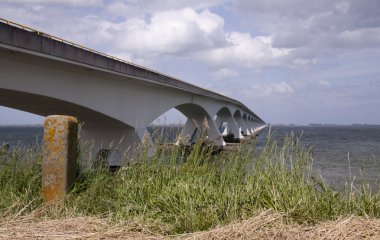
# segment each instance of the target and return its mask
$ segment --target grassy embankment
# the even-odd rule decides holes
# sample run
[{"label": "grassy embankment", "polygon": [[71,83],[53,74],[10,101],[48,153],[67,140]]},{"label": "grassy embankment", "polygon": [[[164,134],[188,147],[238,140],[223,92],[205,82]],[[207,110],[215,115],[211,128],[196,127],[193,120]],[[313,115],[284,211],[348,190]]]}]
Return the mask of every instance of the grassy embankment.
[{"label": "grassy embankment", "polygon": [[103,169],[84,169],[76,184],[63,202],[48,206],[43,205],[40,193],[41,177],[41,148],[27,149],[17,148],[9,152],[0,152],[0,219],[13,218],[37,212],[39,217],[52,219],[91,216],[117,223],[132,222],[152,232],[167,235],[200,231],[250,218],[269,209],[276,213],[280,213],[285,220],[292,223],[306,223],[312,225],[327,220],[333,220],[343,216],[353,215],[375,217],[380,217],[380,196],[378,192],[371,192],[365,182],[353,189],[348,183],[343,191],[336,191],[320,181],[316,181],[311,174],[312,160],[312,149],[301,146],[298,138],[291,135],[279,143],[268,138],[266,145],[259,153],[252,145],[242,145],[234,152],[225,152],[220,155],[213,155],[210,150],[197,143],[191,153],[185,157],[181,148],[173,148],[168,152],[158,148],[152,158],[147,158],[147,150],[141,150],[138,155],[115,174]]}]

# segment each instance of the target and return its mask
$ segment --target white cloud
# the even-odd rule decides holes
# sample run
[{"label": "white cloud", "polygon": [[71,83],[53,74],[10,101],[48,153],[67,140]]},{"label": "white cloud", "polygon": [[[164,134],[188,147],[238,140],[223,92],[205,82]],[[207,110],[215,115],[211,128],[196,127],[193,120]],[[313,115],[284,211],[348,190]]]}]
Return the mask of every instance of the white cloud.
[{"label": "white cloud", "polygon": [[340,2],[336,4],[335,7],[338,11],[340,11],[344,13],[348,13],[347,12],[350,6],[349,2]]},{"label": "white cloud", "polygon": [[330,87],[331,85],[331,83],[327,81],[323,80],[322,80],[318,82],[318,84],[324,87]]},{"label": "white cloud", "polygon": [[365,28],[353,30],[346,30],[340,33],[337,37],[337,41],[338,41],[337,45],[342,47],[357,48],[362,48],[364,44],[367,48],[378,47],[380,46],[380,27],[375,27],[377,28]]},{"label": "white cloud", "polygon": [[97,44],[101,42],[107,42],[112,45],[112,51],[122,51],[127,52],[137,57],[156,57],[166,54],[182,54],[214,47],[223,44],[224,39],[223,28],[224,22],[222,18],[206,9],[199,13],[189,8],[176,11],[171,11],[154,13],[148,21],[141,18],[135,18],[116,23],[105,20],[96,16],[87,16],[81,19],[72,31],[77,33],[72,35],[83,36],[82,42],[94,42]]},{"label": "white cloud", "polygon": [[154,14],[158,12],[178,11],[183,9],[190,8],[197,11],[200,10],[204,10],[214,6],[222,4],[224,0],[191,0],[186,1],[170,0],[162,0],[158,1],[154,0],[125,1],[118,0],[113,0],[105,6],[107,12],[111,14],[115,17],[123,17],[128,19],[147,14]]},{"label": "white cloud", "polygon": [[[135,2],[129,3],[118,1],[114,1],[105,5],[100,12],[82,15],[74,11],[67,11],[63,14],[62,8],[53,7],[51,3],[43,2],[46,0],[27,0],[31,3],[41,3],[42,9],[29,10],[28,7],[15,7],[11,4],[9,8],[18,19],[27,16],[29,21],[43,27],[41,30],[77,43],[120,56],[127,56],[128,60],[144,62],[144,59],[154,60],[166,55],[176,56],[180,57],[201,59],[212,65],[225,68],[232,64],[254,69],[260,69],[267,66],[274,66],[280,64],[282,58],[290,53],[290,49],[273,47],[273,36],[262,36],[252,37],[249,33],[239,32],[226,32],[224,28],[224,19],[220,16],[207,9],[197,10],[222,2],[218,0],[182,2],[166,0],[164,5],[173,10],[161,10],[148,14],[141,6],[144,2],[148,9],[159,8],[156,1]],[[191,4],[195,6],[189,8],[175,9]],[[68,4],[80,4],[75,0],[69,0]],[[92,0],[87,4],[98,4],[98,0]],[[56,27],[55,21],[60,22],[60,28]]]},{"label": "white cloud", "polygon": [[273,37],[273,47],[278,48],[293,48],[294,50],[291,55],[289,61],[298,59],[308,60],[312,64],[313,58],[322,63],[325,58],[331,59],[343,53],[351,51],[353,48],[361,50],[380,47],[380,32],[379,28],[380,22],[380,1],[376,0],[356,1],[358,0],[338,0],[334,1],[326,0],[313,1],[295,0],[288,1],[276,0],[271,1],[251,0],[236,0],[234,3],[234,8],[236,12],[245,18],[245,22],[250,28],[260,32],[270,33]]},{"label": "white cloud", "polygon": [[186,8],[191,8],[196,10],[201,9],[205,9],[214,6],[222,4],[226,0],[158,0],[160,1],[154,0],[142,0],[138,1],[135,1],[135,4],[140,6],[144,8],[146,12],[166,11],[171,10],[178,10]]},{"label": "white cloud", "polygon": [[294,89],[288,84],[285,82],[282,82],[278,83],[267,83],[269,84],[260,83],[251,85],[250,89],[245,92],[246,97],[261,98],[266,98],[276,96],[276,97],[283,96],[289,96],[294,93]]},{"label": "white cloud", "polygon": [[127,4],[123,2],[113,2],[105,6],[105,9],[106,13],[115,18],[116,17],[121,17],[129,19],[134,18],[140,18],[144,17],[144,10],[135,5],[129,4]]},{"label": "white cloud", "polygon": [[205,48],[217,46],[222,41],[223,34],[222,30],[224,23],[223,19],[207,10],[198,13],[192,9],[188,8],[177,11],[160,12],[153,15],[149,23],[142,20],[138,20],[128,21],[124,24],[120,25],[122,36],[120,48],[133,51],[139,54],[171,54],[195,51]]},{"label": "white cloud", "polygon": [[294,59],[289,62],[288,66],[294,69],[302,70],[309,69],[309,67],[318,63],[318,60],[315,58],[298,58],[298,57]]},{"label": "white cloud", "polygon": [[29,4],[36,5],[40,4],[55,5],[71,5],[75,6],[88,7],[90,6],[94,7],[98,7],[103,5],[103,1],[101,0],[53,0],[55,1],[49,0],[2,0],[2,3],[21,4]]},{"label": "white cloud", "polygon": [[222,66],[235,65],[244,66],[248,68],[257,69],[267,66],[277,65],[279,60],[289,54],[292,49],[280,48],[276,48],[272,47],[273,40],[272,36],[265,37],[261,36],[253,38],[249,33],[232,32],[227,34],[226,40],[228,41],[228,45],[223,47],[212,49],[201,54],[201,58],[214,65]]},{"label": "white cloud", "polygon": [[118,49],[132,53],[137,57],[146,56],[157,57],[163,54],[169,54],[185,56],[196,56],[211,64],[224,67],[231,64],[236,64],[251,68],[257,69],[267,66],[277,65],[279,60],[290,53],[291,49],[279,48],[272,47],[273,41],[272,36],[261,36],[253,38],[249,33],[233,32],[225,32],[224,27],[224,19],[208,10],[204,10],[199,13],[191,8],[181,9],[182,10],[160,12],[154,13],[149,21],[141,19],[132,19],[121,23],[113,24],[107,29],[115,40],[115,45]]},{"label": "white cloud", "polygon": [[239,76],[239,72],[236,71],[228,68],[222,68],[216,71],[211,73],[211,80],[214,81],[221,81],[227,79],[235,78]]}]

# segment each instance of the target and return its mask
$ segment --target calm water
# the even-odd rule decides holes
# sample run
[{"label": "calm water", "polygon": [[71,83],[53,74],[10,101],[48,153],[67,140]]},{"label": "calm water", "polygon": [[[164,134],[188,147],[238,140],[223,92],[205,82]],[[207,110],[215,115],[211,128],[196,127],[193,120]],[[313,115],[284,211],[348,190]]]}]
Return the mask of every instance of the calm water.
[{"label": "calm water", "polygon": [[[373,187],[380,179],[380,126],[272,126],[271,131],[274,138],[278,139],[282,138],[288,133],[293,132],[297,136],[301,136],[301,141],[303,145],[308,146],[312,145],[315,146],[313,160],[313,170],[314,174],[317,178],[322,177],[331,185],[340,188],[347,182],[359,183],[363,178],[363,172],[365,177]],[[264,144],[268,129],[267,129],[258,137],[258,142],[259,146]]]},{"label": "calm water", "polygon": [[6,143],[13,147],[14,146],[18,145],[25,146],[31,146],[37,144],[41,144],[43,137],[43,127],[41,126],[0,126],[0,146]]},{"label": "calm water", "polygon": [[[350,182],[350,176],[354,183],[358,183],[362,178],[360,173],[363,172],[367,180],[373,185],[380,180],[380,126],[271,126],[272,138],[279,139],[292,132],[299,137],[302,132],[302,143],[307,146],[311,145],[315,145],[313,167],[315,176],[324,178],[330,184],[339,188],[343,186],[346,181]],[[18,145],[29,146],[42,142],[43,128],[40,126],[26,126],[8,127],[0,126],[0,145],[3,143],[8,143],[12,146]],[[258,147],[263,146],[267,135],[268,128],[258,137]]]}]

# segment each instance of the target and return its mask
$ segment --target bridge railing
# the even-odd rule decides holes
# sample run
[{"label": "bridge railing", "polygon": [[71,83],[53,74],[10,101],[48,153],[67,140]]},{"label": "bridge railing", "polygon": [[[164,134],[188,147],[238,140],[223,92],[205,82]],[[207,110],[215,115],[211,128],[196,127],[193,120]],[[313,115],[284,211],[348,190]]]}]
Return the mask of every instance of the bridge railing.
[{"label": "bridge railing", "polygon": [[170,76],[154,70],[145,67],[125,60],[116,57],[96,50],[89,48],[73,42],[64,39],[32,28],[25,25],[20,24],[0,17],[0,22],[25,30],[29,31],[48,38],[76,47],[84,50],[90,52],[121,62],[152,72],[171,78],[175,79],[182,82],[181,80],[174,78]]}]

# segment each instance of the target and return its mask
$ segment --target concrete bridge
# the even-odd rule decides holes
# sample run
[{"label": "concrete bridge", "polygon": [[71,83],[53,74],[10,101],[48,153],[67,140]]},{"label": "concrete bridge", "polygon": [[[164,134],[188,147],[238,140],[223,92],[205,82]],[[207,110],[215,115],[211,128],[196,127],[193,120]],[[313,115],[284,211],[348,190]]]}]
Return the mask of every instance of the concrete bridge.
[{"label": "concrete bridge", "polygon": [[193,85],[163,74],[104,54],[0,18],[0,105],[29,112],[43,116],[58,114],[76,116],[83,124],[80,134],[81,139],[93,141],[95,153],[101,149],[109,149],[123,152],[128,149],[132,149],[143,140],[148,126],[158,117],[174,107],[188,118],[180,136],[187,144],[195,140],[203,132],[211,143],[218,146],[225,146],[223,135],[232,134],[238,140],[256,134],[266,126],[264,121],[242,103],[233,99]]}]

